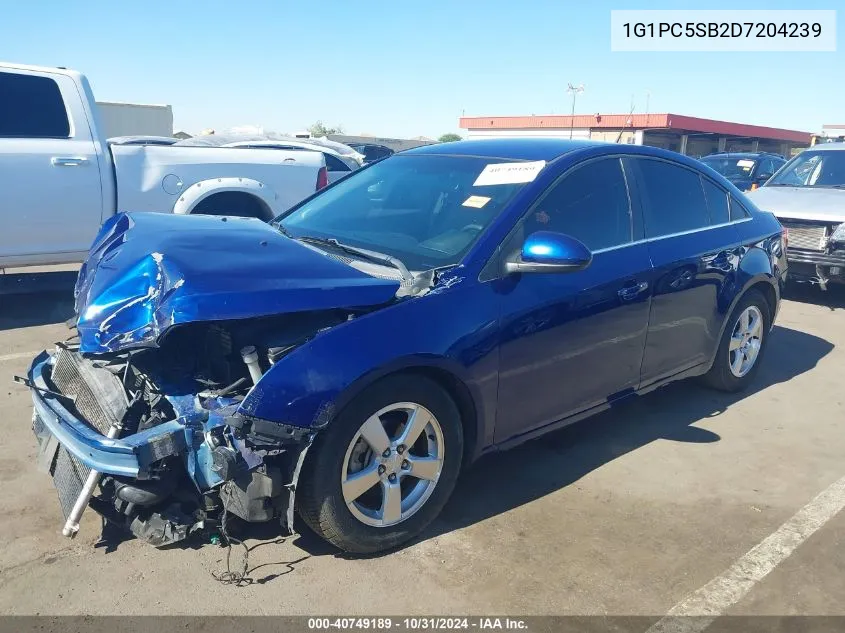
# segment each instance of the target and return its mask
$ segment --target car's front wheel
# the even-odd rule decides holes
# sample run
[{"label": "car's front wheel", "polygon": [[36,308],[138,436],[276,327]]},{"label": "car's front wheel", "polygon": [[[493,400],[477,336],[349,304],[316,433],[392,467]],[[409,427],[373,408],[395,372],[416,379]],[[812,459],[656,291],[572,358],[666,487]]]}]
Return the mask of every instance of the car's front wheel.
[{"label": "car's front wheel", "polygon": [[462,425],[458,408],[447,392],[436,383],[422,376],[398,375],[379,381],[358,395],[318,437],[311,449],[299,482],[297,501],[300,515],[312,530],[337,547],[350,553],[369,554],[393,548],[419,534],[439,513],[453,490],[460,468],[463,451]]},{"label": "car's front wheel", "polygon": [[759,369],[760,362],[766,347],[770,330],[771,320],[769,305],[762,293],[756,290],[750,290],[739,301],[732,314],[724,332],[712,366],[704,378],[709,385],[717,389],[728,392],[741,391],[749,385]]}]

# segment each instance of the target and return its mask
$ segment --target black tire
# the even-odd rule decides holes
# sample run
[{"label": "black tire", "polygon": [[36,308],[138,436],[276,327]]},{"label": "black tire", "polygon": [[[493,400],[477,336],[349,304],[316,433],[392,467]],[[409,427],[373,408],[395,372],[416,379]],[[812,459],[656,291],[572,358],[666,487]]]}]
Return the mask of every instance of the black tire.
[{"label": "black tire", "polygon": [[[441,511],[453,491],[460,470],[463,453],[463,432],[459,410],[450,395],[435,382],[423,376],[402,374],[385,378],[367,388],[350,402],[316,439],[308,454],[297,487],[296,502],[299,515],[315,533],[341,550],[355,554],[372,554],[394,548],[418,535]],[[345,503],[341,488],[341,473],[347,449],[361,426],[370,416],[386,406],[401,402],[412,402],[423,406],[431,412],[440,424],[444,446],[443,466],[437,483],[427,501],[409,518],[393,526],[376,527],[365,524],[354,516]]]},{"label": "black tire", "polygon": [[[771,325],[771,313],[769,304],[761,292],[751,289],[739,301],[732,312],[724,331],[713,363],[709,371],[702,377],[706,385],[718,390],[731,393],[742,391],[752,383],[758,371],[767,348]],[[729,345],[736,325],[743,312],[750,306],[756,306],[763,318],[763,331],[759,353],[751,369],[741,377],[734,375],[729,367]]]}]

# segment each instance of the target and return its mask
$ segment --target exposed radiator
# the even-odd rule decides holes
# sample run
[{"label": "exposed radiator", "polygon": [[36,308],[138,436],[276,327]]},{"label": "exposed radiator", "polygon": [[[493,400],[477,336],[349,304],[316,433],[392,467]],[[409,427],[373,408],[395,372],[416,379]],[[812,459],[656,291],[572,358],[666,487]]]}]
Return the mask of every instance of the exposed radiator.
[{"label": "exposed radiator", "polygon": [[826,237],[827,227],[823,225],[803,223],[783,222],[783,224],[788,230],[788,236],[789,248],[818,251],[824,251],[826,246]]},{"label": "exposed radiator", "polygon": [[83,420],[103,435],[107,434],[110,427],[122,420],[126,410],[125,392],[119,379],[108,371],[94,366],[90,361],[84,358],[77,352],[59,347],[56,354],[51,379],[58,391],[73,399],[75,408]]},{"label": "exposed radiator", "polygon": [[40,446],[40,452],[39,461],[45,459],[45,467],[52,477],[58,496],[63,516],[67,519],[79,495],[88,476],[90,469],[75,458],[62,446],[55,441],[37,413],[33,417],[33,431],[37,438]]},{"label": "exposed radiator", "polygon": [[63,447],[59,446],[54,463],[50,471],[57,491],[63,515],[67,519],[77,499],[88,476],[90,469],[80,462]]}]

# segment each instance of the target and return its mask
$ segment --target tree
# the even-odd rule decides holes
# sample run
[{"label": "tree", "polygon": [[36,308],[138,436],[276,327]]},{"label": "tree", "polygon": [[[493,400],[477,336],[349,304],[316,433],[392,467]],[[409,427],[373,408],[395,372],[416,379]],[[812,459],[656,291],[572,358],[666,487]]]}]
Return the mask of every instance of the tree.
[{"label": "tree", "polygon": [[326,127],[320,119],[307,128],[309,133],[313,137],[324,137],[333,134],[343,134],[343,125],[338,125],[335,127]]},{"label": "tree", "polygon": [[453,133],[445,133],[438,138],[439,142],[448,142],[459,141],[463,139],[460,135]]}]

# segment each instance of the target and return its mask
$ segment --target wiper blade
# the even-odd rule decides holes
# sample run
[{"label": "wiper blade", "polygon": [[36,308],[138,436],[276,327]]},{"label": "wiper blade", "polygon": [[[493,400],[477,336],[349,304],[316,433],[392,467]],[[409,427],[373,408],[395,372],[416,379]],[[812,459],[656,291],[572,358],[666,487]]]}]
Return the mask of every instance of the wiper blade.
[{"label": "wiper blade", "polygon": [[292,236],[282,224],[281,222],[278,222],[274,224],[274,225],[280,233],[286,237],[293,239],[293,237]]},{"label": "wiper blade", "polygon": [[363,258],[371,261],[388,265],[398,269],[404,281],[413,281],[414,277],[402,261],[389,255],[373,251],[358,248],[341,243],[335,238],[330,238],[311,236],[301,236],[293,239],[300,241],[317,245],[328,245],[347,253],[357,255]]}]

